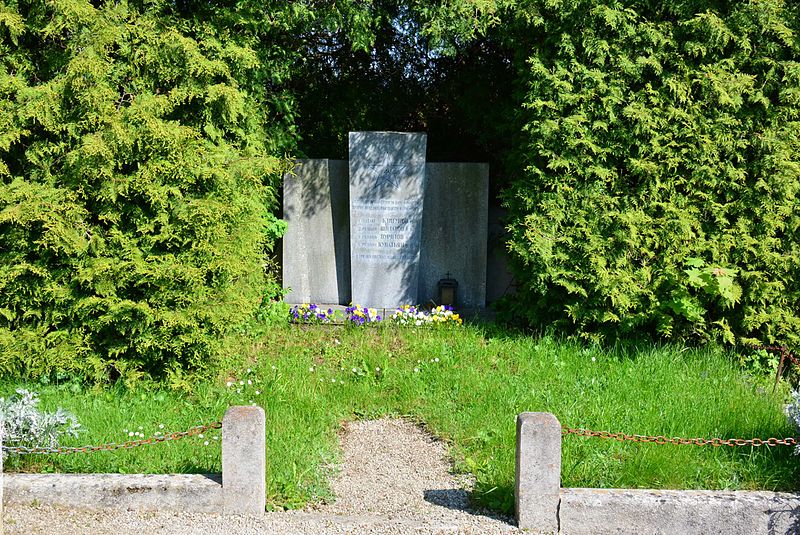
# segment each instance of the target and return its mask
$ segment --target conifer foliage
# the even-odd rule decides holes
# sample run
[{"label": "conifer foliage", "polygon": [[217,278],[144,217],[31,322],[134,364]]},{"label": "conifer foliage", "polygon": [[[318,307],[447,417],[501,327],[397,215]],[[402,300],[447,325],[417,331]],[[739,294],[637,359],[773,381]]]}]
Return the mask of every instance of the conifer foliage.
[{"label": "conifer foliage", "polygon": [[507,190],[511,237],[509,243],[522,293],[510,303],[516,312],[533,323],[560,325],[594,340],[637,332],[673,340],[800,343],[800,30],[797,2],[761,0],[754,2],[613,2],[575,1],[531,2],[522,25],[529,36],[520,70],[528,88],[520,108],[526,141],[516,150],[527,171]]},{"label": "conifer foliage", "polygon": [[154,8],[137,10],[125,2],[90,2],[83,0],[1,0],[0,5],[0,315],[0,372],[37,376],[59,370],[88,374],[101,380],[120,374],[180,374],[183,370],[200,371],[219,356],[221,340],[259,305],[265,285],[265,252],[281,226],[270,213],[275,204],[274,178],[281,175],[282,160],[269,155],[278,149],[253,94],[239,85],[260,66],[256,52],[225,37],[226,33],[208,31],[193,37]]}]

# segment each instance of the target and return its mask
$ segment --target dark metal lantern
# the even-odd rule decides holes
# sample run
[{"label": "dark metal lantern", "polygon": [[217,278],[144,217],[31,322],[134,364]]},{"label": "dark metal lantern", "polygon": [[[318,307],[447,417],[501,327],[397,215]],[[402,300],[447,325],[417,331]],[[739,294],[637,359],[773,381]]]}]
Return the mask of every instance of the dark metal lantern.
[{"label": "dark metal lantern", "polygon": [[455,306],[456,304],[458,281],[452,278],[450,273],[448,272],[445,278],[439,280],[437,284],[439,295],[439,304],[444,305]]}]

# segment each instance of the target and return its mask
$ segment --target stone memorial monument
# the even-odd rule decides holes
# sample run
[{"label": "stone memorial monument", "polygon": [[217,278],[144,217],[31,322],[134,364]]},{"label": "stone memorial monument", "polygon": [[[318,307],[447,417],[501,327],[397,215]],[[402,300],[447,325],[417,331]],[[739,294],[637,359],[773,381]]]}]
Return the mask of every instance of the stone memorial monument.
[{"label": "stone memorial monument", "polygon": [[438,282],[450,276],[458,282],[457,305],[462,308],[479,309],[486,305],[487,285],[488,165],[479,163],[425,163],[426,135],[421,133],[376,132],[351,132],[349,138],[350,161],[326,160],[301,160],[285,178],[284,195],[284,215],[288,228],[283,240],[283,280],[287,303],[314,303],[326,305],[357,303],[365,306],[391,309],[404,304],[438,304]]},{"label": "stone memorial monument", "polygon": [[382,132],[351,132],[349,136],[351,281],[353,302],[371,307],[392,308],[402,304],[416,303],[418,293],[420,249],[425,181],[425,162],[427,135],[418,133]]}]

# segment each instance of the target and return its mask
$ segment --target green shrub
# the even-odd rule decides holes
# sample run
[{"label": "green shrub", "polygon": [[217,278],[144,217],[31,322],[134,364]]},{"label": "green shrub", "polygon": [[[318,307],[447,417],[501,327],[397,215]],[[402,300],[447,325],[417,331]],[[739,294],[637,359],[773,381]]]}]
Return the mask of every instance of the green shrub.
[{"label": "green shrub", "polygon": [[0,372],[38,377],[59,370],[88,374],[99,380],[115,376],[160,375],[207,369],[219,355],[223,337],[258,309],[267,280],[265,255],[282,226],[269,212],[276,204],[274,183],[285,163],[269,154],[277,150],[260,108],[260,102],[240,85],[261,66],[256,52],[206,28],[195,39],[154,9],[138,12],[124,2],[92,3],[82,0],[0,4],[0,322]]},{"label": "green shrub", "polygon": [[695,341],[800,343],[800,213],[797,208],[800,185],[800,47],[797,4],[770,0],[727,4],[668,2],[554,2],[527,13],[530,51],[523,75],[528,81],[524,98],[525,146],[519,152],[528,169],[507,192],[511,252],[520,292],[510,307],[528,322],[559,325],[593,339],[632,333]]}]

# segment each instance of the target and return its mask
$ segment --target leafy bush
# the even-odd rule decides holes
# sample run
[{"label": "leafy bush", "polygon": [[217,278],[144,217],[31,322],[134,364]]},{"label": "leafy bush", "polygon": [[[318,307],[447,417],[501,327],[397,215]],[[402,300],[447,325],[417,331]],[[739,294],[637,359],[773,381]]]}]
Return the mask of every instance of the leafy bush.
[{"label": "leafy bush", "polygon": [[520,292],[509,307],[530,323],[560,325],[593,340],[632,332],[681,340],[800,343],[800,214],[800,51],[798,5],[774,0],[720,4],[704,2],[539,2],[516,18],[529,35],[519,48],[526,61],[521,72],[527,83],[523,109],[525,141],[518,155],[527,168],[507,192],[511,254]]},{"label": "leafy bush", "polygon": [[[167,17],[155,7],[140,12],[124,3],[57,0],[0,4],[0,318],[0,372],[38,376],[61,370],[88,374],[100,380],[117,375],[165,374],[206,369],[219,356],[222,338],[257,309],[266,283],[265,253],[283,227],[269,212],[276,205],[274,181],[282,172],[283,161],[269,154],[282,152],[282,141],[270,136],[281,130],[280,121],[268,125],[267,106],[258,53],[235,40],[226,27],[194,26]],[[245,88],[260,86],[259,100]]]},{"label": "leafy bush", "polygon": [[7,398],[0,398],[0,423],[3,429],[3,445],[14,447],[58,447],[60,438],[66,435],[76,437],[81,427],[74,415],[60,408],[54,413],[40,412],[38,408],[39,399],[37,394],[24,389],[17,389],[15,394]]}]

